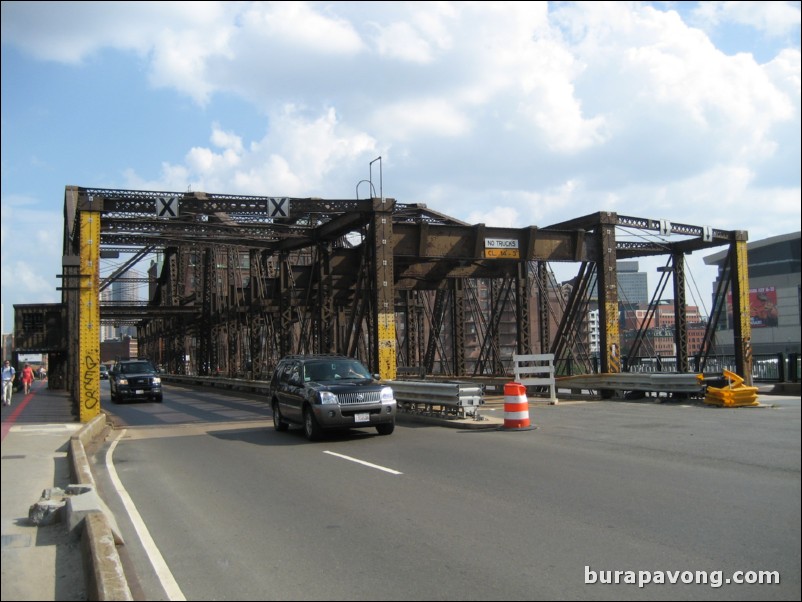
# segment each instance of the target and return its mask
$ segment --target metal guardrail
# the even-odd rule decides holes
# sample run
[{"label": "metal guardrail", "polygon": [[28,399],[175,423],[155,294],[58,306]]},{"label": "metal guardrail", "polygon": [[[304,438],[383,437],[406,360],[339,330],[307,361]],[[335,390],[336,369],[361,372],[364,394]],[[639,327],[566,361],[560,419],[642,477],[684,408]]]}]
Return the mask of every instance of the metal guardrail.
[{"label": "metal guardrail", "polygon": [[560,378],[556,378],[556,385],[558,389],[618,390],[627,391],[660,392],[699,394],[703,394],[703,383],[698,379],[696,374],[668,374],[646,373],[613,373],[609,374],[591,374]]},{"label": "metal guardrail", "polygon": [[[424,415],[456,416],[463,418],[467,416],[479,417],[478,411],[480,406],[484,404],[484,392],[481,384],[463,382],[401,381],[384,381],[393,389],[399,411]],[[270,382],[212,376],[194,376],[162,374],[163,381],[192,385],[218,387],[261,394],[265,395],[266,403],[270,388]]]},{"label": "metal guardrail", "polygon": [[[468,383],[464,382],[444,381],[436,376],[427,376],[427,381],[397,380],[388,382],[393,388],[399,401],[399,410],[431,414],[478,415],[478,406],[484,404],[484,390],[501,389],[513,377],[479,377]],[[661,358],[661,362],[651,361],[639,363],[632,367],[633,371],[615,374],[571,374],[555,376],[557,389],[585,389],[597,391],[604,389],[631,391],[661,391],[699,394],[703,388],[696,380],[696,374],[678,373],[670,371],[676,369],[676,358]],[[799,354],[791,353],[787,357],[783,354],[753,355],[753,377],[755,382],[782,382],[799,383],[802,378],[802,362]],[[269,382],[230,377],[174,375],[165,373],[161,375],[164,381],[194,385],[220,387],[267,395],[270,389]],[[725,370],[734,370],[734,357],[708,358],[705,374],[721,374]]]},{"label": "metal guardrail", "polygon": [[484,404],[484,393],[482,387],[474,383],[456,382],[406,381],[388,381],[387,384],[393,389],[398,405],[399,411],[428,415],[456,416],[460,417],[473,416],[477,418],[479,407]]},{"label": "metal guardrail", "polygon": [[[798,382],[802,381],[802,364],[799,353],[775,353],[771,354],[752,354],[752,377],[754,381],[767,383]],[[624,373],[662,373],[666,374],[677,373],[677,358],[673,356],[647,357],[640,356],[623,356]],[[555,360],[555,372],[558,377],[576,376],[587,373],[598,374],[599,366],[599,357],[586,357]],[[704,374],[719,374],[726,370],[735,371],[736,364],[734,355],[709,356],[704,363]],[[698,372],[693,359],[691,360],[691,370]],[[582,367],[590,366],[590,372]]]},{"label": "metal guardrail", "polygon": [[269,381],[258,381],[239,378],[233,378],[214,376],[196,376],[178,375],[162,373],[161,376],[163,382],[169,382],[192,385],[217,387],[263,394],[267,395],[270,389],[270,385]]}]

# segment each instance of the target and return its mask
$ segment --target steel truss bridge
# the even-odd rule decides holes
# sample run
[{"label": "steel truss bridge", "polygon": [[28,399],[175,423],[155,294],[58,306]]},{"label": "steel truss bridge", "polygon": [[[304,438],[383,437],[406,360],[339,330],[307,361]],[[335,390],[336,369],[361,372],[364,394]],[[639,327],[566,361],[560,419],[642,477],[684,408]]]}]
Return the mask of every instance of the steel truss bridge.
[{"label": "steel truss bridge", "polygon": [[[734,307],[737,369],[751,383],[749,296],[745,231],[728,231],[601,212],[546,227],[503,228],[468,224],[418,204],[403,204],[388,198],[335,200],[65,187],[62,290],[67,350],[61,356],[67,386],[80,408],[82,422],[99,412],[99,337],[101,323],[136,323],[139,355],[148,357],[171,373],[267,379],[279,358],[290,353],[339,353],[357,357],[383,378],[392,379],[401,374],[436,375],[460,378],[508,375],[512,354],[555,353],[556,358],[588,358],[584,330],[591,289],[598,283],[601,373],[619,373],[621,368],[616,260],[659,255],[669,256],[663,276],[674,284],[675,334],[679,372],[699,371],[713,345],[715,327],[729,293]],[[729,260],[718,290],[701,354],[689,358],[685,312],[685,255],[690,252],[728,245]],[[104,289],[145,258],[154,259],[148,274],[149,299],[142,303],[98,302]],[[569,294],[556,287],[548,262],[567,262],[580,265]],[[616,241],[617,227],[643,232],[643,242]],[[101,260],[128,257],[112,274],[101,278]],[[656,235],[673,235],[674,242],[657,241]]]}]

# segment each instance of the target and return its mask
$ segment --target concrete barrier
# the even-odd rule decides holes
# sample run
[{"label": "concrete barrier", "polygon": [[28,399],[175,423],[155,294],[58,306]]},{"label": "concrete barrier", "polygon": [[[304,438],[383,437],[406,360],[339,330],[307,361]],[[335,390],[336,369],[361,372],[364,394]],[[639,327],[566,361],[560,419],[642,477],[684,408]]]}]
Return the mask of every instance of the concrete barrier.
[{"label": "concrete barrier", "polygon": [[74,483],[90,485],[94,487],[95,483],[84,445],[79,437],[72,436],[69,442],[69,453],[71,469],[71,479]]},{"label": "concrete barrier", "polygon": [[106,414],[99,414],[71,437],[68,452],[72,475],[80,484],[70,486],[80,488],[84,485],[86,490],[70,498],[66,506],[66,520],[71,529],[82,529],[81,537],[85,578],[88,600],[110,601],[115,600],[133,600],[116,546],[124,544],[113,515],[96,491],[95,481],[85,449],[104,434],[107,425]]},{"label": "concrete barrier", "polygon": [[134,599],[127,582],[108,519],[104,512],[95,511],[86,515],[84,522],[84,528],[82,538],[82,547],[84,551],[84,567],[88,600],[109,601],[129,601]]}]

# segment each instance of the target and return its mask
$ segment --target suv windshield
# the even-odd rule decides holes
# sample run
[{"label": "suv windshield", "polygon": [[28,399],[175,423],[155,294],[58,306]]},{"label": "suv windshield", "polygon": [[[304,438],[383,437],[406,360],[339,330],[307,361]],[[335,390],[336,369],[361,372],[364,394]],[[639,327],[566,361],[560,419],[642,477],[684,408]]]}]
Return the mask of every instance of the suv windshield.
[{"label": "suv windshield", "polygon": [[155,373],[155,368],[148,362],[130,362],[121,364],[120,368],[122,373],[134,374],[137,373]]},{"label": "suv windshield", "polygon": [[317,382],[352,379],[361,380],[373,378],[359,361],[334,359],[335,360],[327,360],[307,362],[304,366],[304,381],[308,382],[312,381]]}]

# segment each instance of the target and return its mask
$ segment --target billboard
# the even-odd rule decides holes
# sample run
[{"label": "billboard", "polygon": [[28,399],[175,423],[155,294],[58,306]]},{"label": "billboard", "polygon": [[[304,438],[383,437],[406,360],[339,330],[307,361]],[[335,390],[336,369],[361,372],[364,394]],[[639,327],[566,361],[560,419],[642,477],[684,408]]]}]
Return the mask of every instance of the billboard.
[{"label": "billboard", "polygon": [[752,328],[769,327],[773,327],[778,325],[778,320],[777,297],[775,287],[761,287],[754,289],[750,289],[750,308],[751,324]]},{"label": "billboard", "polygon": [[[750,289],[749,294],[750,316],[751,328],[759,328],[774,327],[778,326],[777,292],[775,287],[759,287]],[[730,292],[727,299],[728,306],[728,318],[729,324],[733,324],[732,309],[732,297]]]}]

